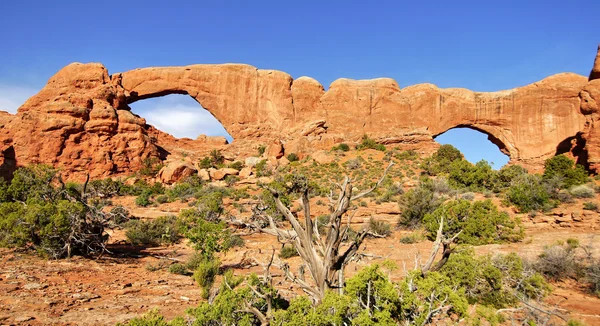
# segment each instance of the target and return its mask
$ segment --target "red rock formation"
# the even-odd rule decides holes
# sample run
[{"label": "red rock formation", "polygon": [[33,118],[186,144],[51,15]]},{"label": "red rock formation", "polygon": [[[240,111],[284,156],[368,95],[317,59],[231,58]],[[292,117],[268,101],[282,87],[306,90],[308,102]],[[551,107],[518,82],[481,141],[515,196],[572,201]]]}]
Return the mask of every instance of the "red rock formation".
[{"label": "red rock formation", "polygon": [[[387,78],[368,80],[339,79],[333,82],[327,91],[314,79],[305,76],[294,80],[284,72],[257,69],[247,65],[232,64],[138,69],[110,76],[101,64],[71,64],[57,73],[40,92],[20,107],[16,116],[0,115],[0,140],[6,148],[12,147],[17,164],[48,163],[61,167],[67,174],[91,172],[93,177],[130,172],[139,168],[145,159],[155,157],[162,158],[185,151],[187,155],[217,147],[226,149],[236,155],[248,153],[260,143],[266,145],[282,143],[286,153],[309,154],[318,149],[328,149],[338,141],[356,142],[365,134],[381,143],[430,144],[435,136],[455,127],[467,127],[485,132],[500,149],[511,157],[511,162],[539,168],[545,159],[576,146],[580,154],[587,152],[592,169],[600,167],[600,141],[596,131],[600,86],[598,76],[600,60],[598,56],[589,79],[572,73],[558,74],[527,86],[498,92],[484,93],[460,89],[441,89],[431,84],[414,85],[402,89],[394,80]],[[236,141],[227,147],[223,139],[200,137],[196,140],[175,138],[146,124],[145,120],[131,113],[127,105],[136,101],[169,94],[188,94],[219,120]]]}]

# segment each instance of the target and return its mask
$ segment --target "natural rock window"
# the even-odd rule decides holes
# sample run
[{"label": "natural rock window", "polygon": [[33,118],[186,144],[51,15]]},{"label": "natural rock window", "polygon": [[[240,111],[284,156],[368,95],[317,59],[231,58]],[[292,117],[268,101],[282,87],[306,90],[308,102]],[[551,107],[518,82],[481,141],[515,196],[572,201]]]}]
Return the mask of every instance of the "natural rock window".
[{"label": "natural rock window", "polygon": [[453,128],[433,138],[440,144],[449,144],[455,147],[463,153],[465,157],[465,159],[474,164],[482,159],[487,161],[495,169],[499,169],[509,161],[510,157],[501,152],[498,146],[491,141],[486,133],[466,127],[456,127],[458,128]]},{"label": "natural rock window", "polygon": [[170,95],[140,100],[129,105],[134,113],[145,119],[151,125],[164,132],[168,133],[177,138],[187,138],[196,139],[199,135],[216,136],[223,136],[231,143],[233,139],[223,126],[210,112],[206,110],[196,101],[188,95],[172,94]]}]

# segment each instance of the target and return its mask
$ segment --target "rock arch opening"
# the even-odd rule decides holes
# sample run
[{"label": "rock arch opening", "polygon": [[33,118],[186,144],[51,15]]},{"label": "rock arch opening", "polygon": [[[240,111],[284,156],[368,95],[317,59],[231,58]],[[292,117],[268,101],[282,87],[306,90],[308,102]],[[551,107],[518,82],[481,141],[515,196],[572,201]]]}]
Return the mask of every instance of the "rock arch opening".
[{"label": "rock arch opening", "polygon": [[147,123],[162,131],[167,133],[177,138],[186,138],[195,139],[200,135],[225,137],[229,143],[233,143],[233,138],[227,131],[218,119],[215,118],[209,111],[205,109],[193,98],[185,93],[179,92],[155,94],[142,98],[137,98],[129,103],[132,112],[146,119]]},{"label": "rock arch opening", "polygon": [[498,169],[507,164],[510,158],[505,152],[507,151],[505,144],[497,138],[483,130],[478,129],[471,126],[458,126],[447,130],[444,132],[434,136],[434,140],[441,144],[448,144],[452,145],[461,151],[467,160],[473,164],[483,159],[487,161],[494,169]]}]

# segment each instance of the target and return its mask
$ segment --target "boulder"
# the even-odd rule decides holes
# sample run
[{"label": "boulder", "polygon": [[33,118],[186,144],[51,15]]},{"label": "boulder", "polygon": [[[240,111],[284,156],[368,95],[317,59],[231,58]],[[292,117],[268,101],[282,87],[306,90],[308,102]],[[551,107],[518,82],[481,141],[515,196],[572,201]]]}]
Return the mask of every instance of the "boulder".
[{"label": "boulder", "polygon": [[249,167],[244,167],[239,173],[240,178],[248,178],[252,173],[252,169]]},{"label": "boulder", "polygon": [[335,156],[331,154],[327,151],[317,151],[312,154],[311,153],[311,158],[316,162],[320,164],[327,164],[331,163],[335,161]]},{"label": "boulder", "polygon": [[171,184],[186,178],[197,173],[198,172],[192,164],[188,162],[175,161],[167,163],[159,172],[157,176],[160,181],[167,184]]},{"label": "boulder", "polygon": [[245,159],[245,166],[253,168],[251,167],[253,167],[257,165],[262,159],[258,157],[249,157]]},{"label": "boulder", "polygon": [[204,169],[200,169],[199,171],[198,169],[198,176],[201,180],[205,181],[209,181],[210,179],[210,175],[208,171],[209,170]]}]

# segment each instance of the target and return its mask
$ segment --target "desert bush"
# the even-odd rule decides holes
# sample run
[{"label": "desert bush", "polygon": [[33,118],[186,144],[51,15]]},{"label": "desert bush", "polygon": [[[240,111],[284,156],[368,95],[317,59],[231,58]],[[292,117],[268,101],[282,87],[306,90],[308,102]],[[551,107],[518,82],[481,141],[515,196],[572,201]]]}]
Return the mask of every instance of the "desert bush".
[{"label": "desert bush", "polygon": [[334,151],[339,151],[346,152],[350,150],[350,147],[345,143],[340,143],[339,145],[333,146],[331,150]]},{"label": "desert bush", "polygon": [[152,157],[154,158],[148,158],[144,159],[142,163],[142,168],[137,172],[141,175],[147,177],[155,177],[164,165],[163,164],[158,158]]},{"label": "desert bush", "polygon": [[458,161],[463,159],[462,153],[457,149],[451,145],[447,144],[441,146],[432,156],[426,159],[422,162],[421,167],[427,175],[437,175],[441,173],[450,173],[450,166],[454,161]]},{"label": "desert bush", "polygon": [[244,247],[245,243],[244,239],[237,235],[232,235],[226,238],[226,242],[224,243],[223,247],[227,249],[233,248]]},{"label": "desert bush", "polygon": [[294,162],[299,160],[299,159],[298,155],[294,153],[289,153],[291,154],[288,154],[286,158],[287,158],[289,162]]},{"label": "desert bush", "polygon": [[169,268],[169,272],[173,274],[183,275],[187,274],[187,269],[185,266],[185,265],[178,263],[173,263]]},{"label": "desert bush", "polygon": [[511,186],[514,180],[518,177],[528,174],[528,170],[519,165],[510,164],[512,165],[506,165],[497,171],[496,179],[497,183],[497,188],[494,190],[499,191],[505,189]]},{"label": "desert bush", "polygon": [[257,152],[259,157],[263,155],[264,154],[266,150],[266,146],[264,145],[259,145],[257,148]]},{"label": "desert bush", "polygon": [[295,247],[291,246],[283,246],[280,251],[279,256],[280,258],[287,259],[293,257],[299,256],[299,254]]},{"label": "desert bush", "polygon": [[228,165],[229,168],[233,168],[234,169],[239,170],[243,169],[244,165],[244,163],[240,161],[234,161]]},{"label": "desert bush", "polygon": [[362,164],[361,165],[361,161],[357,158],[353,159],[351,159],[345,162],[344,165],[347,169],[351,170],[355,170],[360,168]]},{"label": "desert bush", "polygon": [[155,199],[158,204],[163,204],[169,202],[169,197],[166,195],[160,195],[155,198]]},{"label": "desert bush", "polygon": [[514,179],[512,184],[507,191],[506,196],[508,203],[509,203],[517,207],[521,212],[540,211],[545,211],[554,207],[555,203],[551,200],[549,192],[544,186],[542,182],[542,177],[538,175],[533,175],[526,174],[518,176]]},{"label": "desert bush", "polygon": [[116,326],[183,326],[188,324],[181,316],[169,322],[159,313],[157,309],[153,309],[141,317],[137,317],[132,319],[125,323],[117,323]]},{"label": "desert bush", "polygon": [[577,185],[579,186],[574,186],[569,190],[572,195],[577,198],[592,198],[596,195],[594,189],[586,185]]},{"label": "desert bush", "polygon": [[109,178],[101,180],[93,180],[88,183],[87,188],[87,193],[93,197],[109,198],[120,194],[121,189],[125,185],[119,180],[115,180]]},{"label": "desert bush", "polygon": [[386,237],[388,237],[392,232],[390,223],[383,221],[377,220],[372,217],[369,220],[369,230],[376,235]]},{"label": "desert bush", "polygon": [[35,165],[17,169],[10,184],[0,181],[0,197],[4,200],[0,204],[0,246],[11,247],[30,248],[36,250],[42,255],[54,258],[60,258],[77,254],[87,255],[104,251],[104,244],[108,238],[105,230],[116,226],[129,217],[124,211],[112,211],[107,213],[103,211],[104,200],[89,200],[89,196],[81,191],[82,187],[71,184],[64,185],[53,168],[42,165]]},{"label": "desert bush", "polygon": [[51,201],[59,197],[59,190],[54,186],[57,184],[58,174],[57,170],[47,165],[33,165],[26,167],[22,167],[16,170],[12,180],[7,189],[7,197],[11,200],[24,202],[29,199],[37,199],[47,201]]},{"label": "desert bush", "polygon": [[401,214],[398,223],[401,226],[413,228],[419,226],[426,214],[431,213],[440,206],[444,199],[441,194],[433,191],[432,189],[433,183],[425,181],[420,183],[418,187],[414,188],[403,194],[400,198],[399,204],[401,209]]},{"label": "desert bush", "polygon": [[525,264],[519,256],[514,253],[503,255],[477,257],[472,249],[463,249],[452,254],[440,272],[449,278],[455,287],[463,288],[470,303],[477,303],[498,308],[503,308],[516,305],[522,298],[529,299],[541,299],[550,292],[549,286],[542,276],[534,271]]},{"label": "desert bush", "polygon": [[356,146],[356,149],[359,150],[370,149],[374,149],[380,151],[385,151],[386,149],[384,145],[383,144],[379,144],[374,140],[370,138],[365,134],[361,139],[361,143]]},{"label": "desert bush", "polygon": [[213,257],[213,254],[217,252],[226,251],[230,248],[228,245],[230,236],[231,236],[226,224],[222,221],[218,222],[207,221],[201,217],[186,228],[185,233],[186,238],[188,238],[194,249],[206,257]]},{"label": "desert bush", "polygon": [[524,239],[524,232],[519,220],[512,221],[507,213],[498,211],[497,207],[489,200],[470,202],[466,200],[453,200],[442,205],[433,212],[426,215],[423,220],[427,231],[427,237],[431,240],[435,240],[440,220],[444,217],[444,224],[443,231],[449,238],[461,231],[456,242],[473,245],[480,245],[493,243],[514,242]]},{"label": "desert bush", "polygon": [[152,204],[151,196],[149,192],[143,191],[137,198],[136,196],[135,203],[136,205],[142,207],[146,207]]},{"label": "desert bush", "polygon": [[210,290],[212,287],[219,272],[220,265],[220,261],[215,258],[210,259],[205,259],[198,265],[193,274],[193,278],[196,282],[202,289],[202,296],[205,300],[209,298]]},{"label": "desert bush", "polygon": [[271,176],[272,174],[272,172],[270,168],[268,167],[267,162],[266,160],[261,160],[260,162],[256,164],[255,169],[256,176],[259,177]]},{"label": "desert bush", "polygon": [[411,244],[420,242],[424,240],[425,239],[423,235],[419,232],[414,232],[412,233],[401,237],[399,241],[403,244]]},{"label": "desert bush", "polygon": [[415,160],[419,158],[419,156],[417,152],[413,150],[405,150],[393,156],[397,159],[400,160]]},{"label": "desert bush", "polygon": [[558,178],[562,179],[565,188],[570,188],[573,186],[585,183],[588,179],[588,175],[583,166],[574,164],[574,161],[563,155],[560,155],[550,158],[545,161],[543,178],[546,180],[552,178]]},{"label": "desert bush", "polygon": [[475,194],[472,192],[467,192],[460,195],[461,200],[462,199],[470,201],[473,201],[475,197]]},{"label": "desert bush", "polygon": [[188,259],[185,263],[186,268],[189,270],[196,270],[196,269],[204,259],[203,255],[197,252],[194,252]]},{"label": "desert bush", "polygon": [[598,209],[598,204],[594,202],[585,202],[583,205],[583,209],[586,210],[597,211]]},{"label": "desert bush", "polygon": [[456,188],[467,188],[476,191],[493,190],[497,188],[497,173],[491,167],[487,161],[481,160],[474,165],[463,159],[459,160],[455,160],[450,163],[449,171],[449,180],[451,185]]},{"label": "desert bush", "polygon": [[600,297],[600,259],[596,259],[591,262],[587,267],[585,271],[585,278],[587,282],[588,282],[593,293]]},{"label": "desert bush", "polygon": [[171,244],[177,242],[181,236],[179,229],[180,229],[177,218],[173,216],[163,216],[149,221],[131,220],[127,225],[125,234],[129,242],[134,245],[153,246],[158,246],[164,244]]},{"label": "desert bush", "polygon": [[556,195],[556,199],[562,203],[571,203],[575,202],[571,193],[565,190],[560,190]]},{"label": "desert bush", "polygon": [[578,259],[575,255],[575,250],[578,246],[578,242],[571,241],[570,243],[564,244],[556,244],[545,248],[534,263],[535,270],[552,280],[561,280],[567,278],[572,278],[576,277],[581,267]]}]

